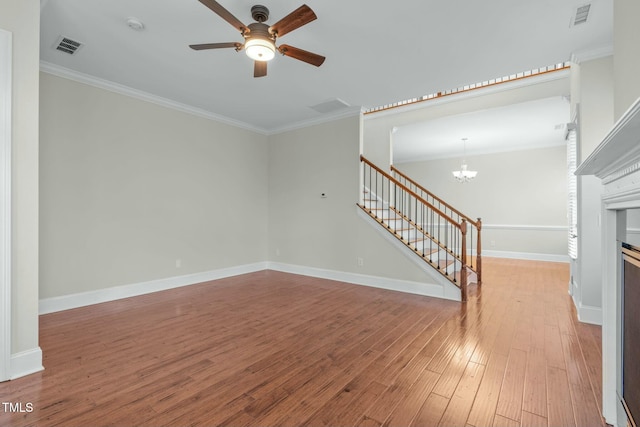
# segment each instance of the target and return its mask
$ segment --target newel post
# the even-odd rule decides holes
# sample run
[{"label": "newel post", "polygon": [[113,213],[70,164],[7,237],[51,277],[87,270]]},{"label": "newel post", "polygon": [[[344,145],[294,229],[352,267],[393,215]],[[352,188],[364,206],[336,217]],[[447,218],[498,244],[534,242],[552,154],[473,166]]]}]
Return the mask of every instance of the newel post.
[{"label": "newel post", "polygon": [[460,278],[461,298],[462,302],[467,302],[467,281],[468,277],[467,270],[467,252],[466,245],[467,223],[466,219],[462,219],[460,226],[461,236],[461,261],[462,265],[460,274],[461,274]]},{"label": "newel post", "polygon": [[481,247],[482,249],[481,240],[481,236],[482,222],[481,218],[478,218],[477,221],[477,274],[477,287],[481,286],[482,282],[482,266]]}]

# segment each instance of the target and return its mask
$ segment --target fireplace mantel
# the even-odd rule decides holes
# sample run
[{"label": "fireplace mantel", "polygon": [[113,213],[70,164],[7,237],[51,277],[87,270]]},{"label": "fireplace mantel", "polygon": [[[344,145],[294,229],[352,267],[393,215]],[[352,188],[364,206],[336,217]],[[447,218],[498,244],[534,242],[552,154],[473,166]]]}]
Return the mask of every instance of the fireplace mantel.
[{"label": "fireplace mantel", "polygon": [[593,152],[577,169],[576,175],[594,175],[601,179],[604,185],[601,207],[602,223],[602,235],[601,254],[603,263],[602,270],[602,308],[603,312],[602,335],[603,389],[603,415],[608,423],[615,426],[626,426],[624,411],[617,395],[621,379],[621,343],[620,336],[621,267],[620,242],[626,240],[627,220],[627,209],[640,209],[640,97],[616,123],[603,140]]},{"label": "fireplace mantel", "polygon": [[625,113],[617,122],[603,140],[582,164],[576,169],[576,175],[594,175],[603,180],[605,185],[615,180],[638,170],[640,163],[640,97]]}]

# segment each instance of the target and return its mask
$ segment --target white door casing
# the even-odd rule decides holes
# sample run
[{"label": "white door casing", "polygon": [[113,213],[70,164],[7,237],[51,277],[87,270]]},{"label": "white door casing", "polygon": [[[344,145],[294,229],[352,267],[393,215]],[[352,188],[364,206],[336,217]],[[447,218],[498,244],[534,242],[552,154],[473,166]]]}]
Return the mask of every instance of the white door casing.
[{"label": "white door casing", "polygon": [[10,376],[11,338],[11,192],[11,144],[12,130],[11,123],[12,101],[12,33],[4,30],[0,29],[0,381],[8,380]]}]

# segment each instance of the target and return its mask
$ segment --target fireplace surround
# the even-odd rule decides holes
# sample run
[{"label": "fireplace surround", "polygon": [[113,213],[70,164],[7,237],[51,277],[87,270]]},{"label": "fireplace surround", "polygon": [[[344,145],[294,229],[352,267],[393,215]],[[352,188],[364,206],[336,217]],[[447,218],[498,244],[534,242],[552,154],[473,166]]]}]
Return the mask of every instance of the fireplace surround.
[{"label": "fireplace surround", "polygon": [[[603,314],[602,335],[603,387],[603,415],[607,423],[616,426],[634,425],[624,409],[637,411],[637,401],[625,409],[624,397],[638,396],[640,384],[628,384],[636,380],[623,373],[624,361],[624,277],[626,260],[623,250],[623,243],[628,241],[627,211],[640,208],[640,97],[616,123],[608,134],[593,152],[577,169],[576,175],[594,175],[601,179],[604,187],[601,205],[601,230],[602,234],[601,254],[603,263],[602,272],[602,308]],[[636,315],[628,316],[627,322],[634,321],[640,322],[640,308],[636,308]],[[633,413],[637,423],[640,414]]]},{"label": "fireplace surround", "polygon": [[637,309],[640,305],[640,248],[623,242],[621,247],[623,264],[622,268],[621,309],[621,335],[622,351],[621,382],[618,392],[618,397],[622,402],[626,417],[634,427],[640,422],[640,363],[638,363],[638,355],[640,355],[640,314]]}]

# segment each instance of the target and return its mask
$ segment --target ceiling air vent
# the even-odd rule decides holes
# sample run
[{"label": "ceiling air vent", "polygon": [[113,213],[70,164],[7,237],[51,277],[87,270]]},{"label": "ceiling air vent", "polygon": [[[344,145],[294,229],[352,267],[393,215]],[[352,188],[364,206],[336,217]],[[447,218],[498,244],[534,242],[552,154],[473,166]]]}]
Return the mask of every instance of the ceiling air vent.
[{"label": "ceiling air vent", "polygon": [[310,108],[322,114],[331,113],[348,108],[351,106],[340,99],[335,98],[313,106],[310,106]]},{"label": "ceiling air vent", "polygon": [[577,25],[582,24],[586,22],[588,17],[591,5],[592,4],[586,4],[588,5],[581,6],[577,8],[575,17],[573,25]]},{"label": "ceiling air vent", "polygon": [[61,36],[57,41],[54,47],[56,50],[61,51],[67,53],[71,55],[75,54],[83,45],[82,43],[78,42],[67,37]]}]

